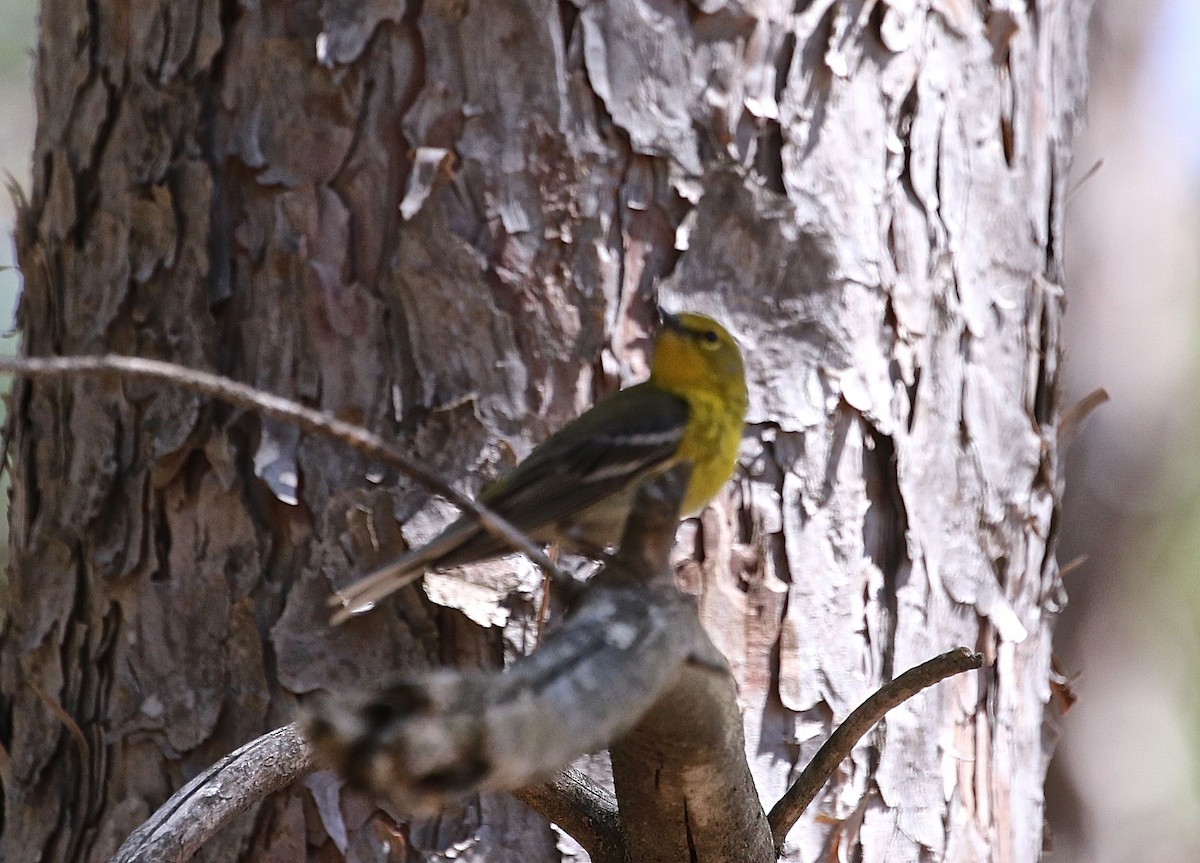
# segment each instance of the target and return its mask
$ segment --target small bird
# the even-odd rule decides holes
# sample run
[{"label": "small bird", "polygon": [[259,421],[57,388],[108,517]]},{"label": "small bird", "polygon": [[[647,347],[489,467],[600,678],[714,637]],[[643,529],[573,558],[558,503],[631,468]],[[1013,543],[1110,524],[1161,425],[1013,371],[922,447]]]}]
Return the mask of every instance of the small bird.
[{"label": "small bird", "polygon": [[[619,540],[637,489],[643,480],[689,460],[694,470],[680,510],[687,516],[699,511],[720,490],[735,468],[748,400],[743,361],[737,342],[719,323],[698,313],[662,314],[648,380],[609,395],[539,445],[511,473],[483,489],[478,500],[536,541],[593,556]],[[464,514],[426,544],[403,555],[331,597],[330,604],[342,607],[332,616],[335,624],[372,607],[375,603],[419,577],[426,569],[456,566],[507,553],[509,546],[486,531],[471,514]]]}]

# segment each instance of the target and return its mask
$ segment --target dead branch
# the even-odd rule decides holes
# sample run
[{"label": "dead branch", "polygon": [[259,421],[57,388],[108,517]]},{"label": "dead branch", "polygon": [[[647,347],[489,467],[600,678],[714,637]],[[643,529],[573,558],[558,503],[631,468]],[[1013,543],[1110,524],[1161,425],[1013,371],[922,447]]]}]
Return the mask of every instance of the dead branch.
[{"label": "dead branch", "polygon": [[1098,408],[1110,401],[1110,396],[1104,388],[1098,388],[1087,394],[1079,401],[1065,410],[1058,421],[1058,436],[1060,448],[1066,449],[1076,439],[1083,424]]},{"label": "dead branch", "polygon": [[[541,784],[583,754],[601,750],[630,729],[678,677],[704,637],[691,602],[677,591],[666,558],[684,485],[678,470],[642,489],[616,558],[585,587],[560,627],[550,632],[538,650],[500,673],[444,671],[404,680],[386,690],[348,703],[329,700],[302,724],[322,759],[359,785],[391,798],[403,811],[433,813],[451,798],[483,790],[512,790]],[[584,845],[587,837],[571,834]]]},{"label": "dead branch", "polygon": [[568,768],[548,782],[516,790],[513,795],[573,837],[587,850],[592,863],[627,863],[622,827],[616,799],[605,789],[597,785],[585,774],[573,768]]},{"label": "dead branch", "polygon": [[[477,791],[528,788],[555,774],[580,755],[613,746],[614,774],[621,759],[619,843],[615,848],[610,808],[575,794],[576,806],[589,814],[558,825],[576,838],[598,861],[665,859],[645,848],[697,848],[700,859],[774,860],[771,837],[746,764],[732,678],[722,657],[704,634],[691,600],[678,592],[667,558],[683,488],[678,470],[642,488],[615,559],[585,587],[560,627],[550,633],[539,650],[498,674],[445,672],[409,679],[350,705],[328,702],[303,724],[321,757],[359,785],[388,796],[405,811],[433,812],[452,798]],[[642,800],[657,775],[679,779],[660,800]],[[656,820],[643,810],[670,803],[670,815]],[[665,734],[674,739],[671,747],[656,747]]]},{"label": "dead branch", "polygon": [[[231,820],[265,798],[316,770],[313,749],[294,723],[264,734],[217,762],[178,791],[125,840],[109,863],[183,863]],[[616,799],[580,772],[569,768],[547,782],[515,791],[513,795],[567,832],[589,850],[593,863],[625,863]]]},{"label": "dead branch", "polygon": [[230,820],[263,799],[314,770],[312,750],[293,723],[257,738],[211,766],[178,791],[143,824],[128,837],[110,863],[184,863],[213,835]]},{"label": "dead branch", "polygon": [[886,713],[922,690],[956,674],[980,668],[983,663],[983,656],[961,647],[929,660],[907,671],[883,686],[855,709],[822,746],[797,779],[770,811],[768,819],[776,845],[781,846],[791,828],[828,780],[836,768],[862,737],[882,719]]},{"label": "dead branch", "polygon": [[396,469],[429,490],[475,516],[489,533],[526,555],[552,578],[554,585],[565,595],[576,588],[575,580],[559,571],[540,548],[519,530],[493,511],[453,488],[436,475],[412,460],[401,450],[378,435],[360,426],[343,421],[317,410],[220,375],[163,361],[128,356],[106,355],[50,358],[0,357],[0,372],[28,378],[70,378],[88,375],[149,380],[173,385],[271,418],[290,422],[304,432],[335,440]]},{"label": "dead branch", "polygon": [[[316,770],[313,747],[302,737],[296,724],[290,724],[255,739],[201,773],[176,793],[127,838],[109,863],[183,863],[231,820],[260,801]],[[620,855],[621,841],[615,800],[578,771],[568,769],[548,782],[515,792],[515,796],[574,836],[586,837],[585,847],[597,849],[593,863],[625,863]]]}]

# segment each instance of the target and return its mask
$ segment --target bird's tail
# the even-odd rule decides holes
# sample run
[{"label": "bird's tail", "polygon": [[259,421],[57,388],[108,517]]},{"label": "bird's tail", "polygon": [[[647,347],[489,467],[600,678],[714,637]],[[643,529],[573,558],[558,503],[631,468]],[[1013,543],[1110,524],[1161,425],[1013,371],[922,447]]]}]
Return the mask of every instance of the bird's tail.
[{"label": "bird's tail", "polygon": [[420,578],[427,568],[444,563],[444,558],[464,542],[463,531],[459,528],[468,526],[455,524],[430,542],[391,561],[348,586],[339,590],[329,598],[328,605],[337,609],[331,616],[331,624],[338,625],[353,616],[370,610],[381,600]]},{"label": "bird's tail", "polygon": [[338,625],[344,622],[352,616],[368,611],[387,596],[419,578],[425,572],[425,566],[419,564],[411,567],[407,565],[408,554],[405,556],[375,571],[331,596],[328,601],[329,605],[337,609],[331,616],[331,624]]}]

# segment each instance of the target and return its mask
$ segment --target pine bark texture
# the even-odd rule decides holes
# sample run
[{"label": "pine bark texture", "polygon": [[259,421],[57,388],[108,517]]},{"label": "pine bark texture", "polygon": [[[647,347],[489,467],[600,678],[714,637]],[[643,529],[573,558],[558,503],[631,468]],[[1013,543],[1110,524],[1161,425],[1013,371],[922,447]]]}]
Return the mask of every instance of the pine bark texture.
[{"label": "pine bark texture", "polygon": [[[719,314],[744,342],[754,392],[742,478],[680,536],[680,573],[739,678],[750,764],[768,807],[842,716],[891,675],[959,643],[984,651],[991,664],[892,713],[790,835],[787,860],[858,852],[864,861],[1039,859],[1048,729],[1050,631],[1062,595],[1053,554],[1060,478],[1056,446],[1062,231],[1072,135],[1085,85],[1086,0],[1025,2],[543,2],[155,2],[130,4],[43,0],[40,25],[34,177],[17,236],[26,289],[19,318],[28,354],[132,353],[212,369],[391,433],[452,480],[473,491],[605,390],[640,374],[653,301]],[[468,582],[440,577],[336,631],[324,626],[330,585],[433,531],[451,512],[424,492],[327,443],[160,386],[87,383],[17,387],[11,569],[0,641],[0,739],[7,754],[0,859],[101,862],[174,788],[251,737],[291,720],[298,697],[378,683],[395,671],[448,662],[492,667],[531,644],[539,578],[524,564],[485,566]],[[200,853],[203,860],[385,859],[373,806],[321,773],[257,808]],[[390,835],[432,859],[551,861],[569,853],[543,820],[499,794]]]}]

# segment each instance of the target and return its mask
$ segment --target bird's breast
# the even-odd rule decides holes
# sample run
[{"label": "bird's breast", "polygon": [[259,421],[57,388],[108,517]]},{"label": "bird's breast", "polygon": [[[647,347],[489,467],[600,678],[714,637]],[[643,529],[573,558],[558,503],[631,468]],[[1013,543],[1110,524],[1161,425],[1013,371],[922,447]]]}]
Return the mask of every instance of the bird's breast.
[{"label": "bird's breast", "polygon": [[681,509],[685,515],[692,515],[704,507],[721,489],[732,473],[736,463],[743,427],[743,414],[716,394],[699,393],[689,395],[688,399],[691,412],[687,429],[680,447],[680,456],[693,462],[693,475]]}]

